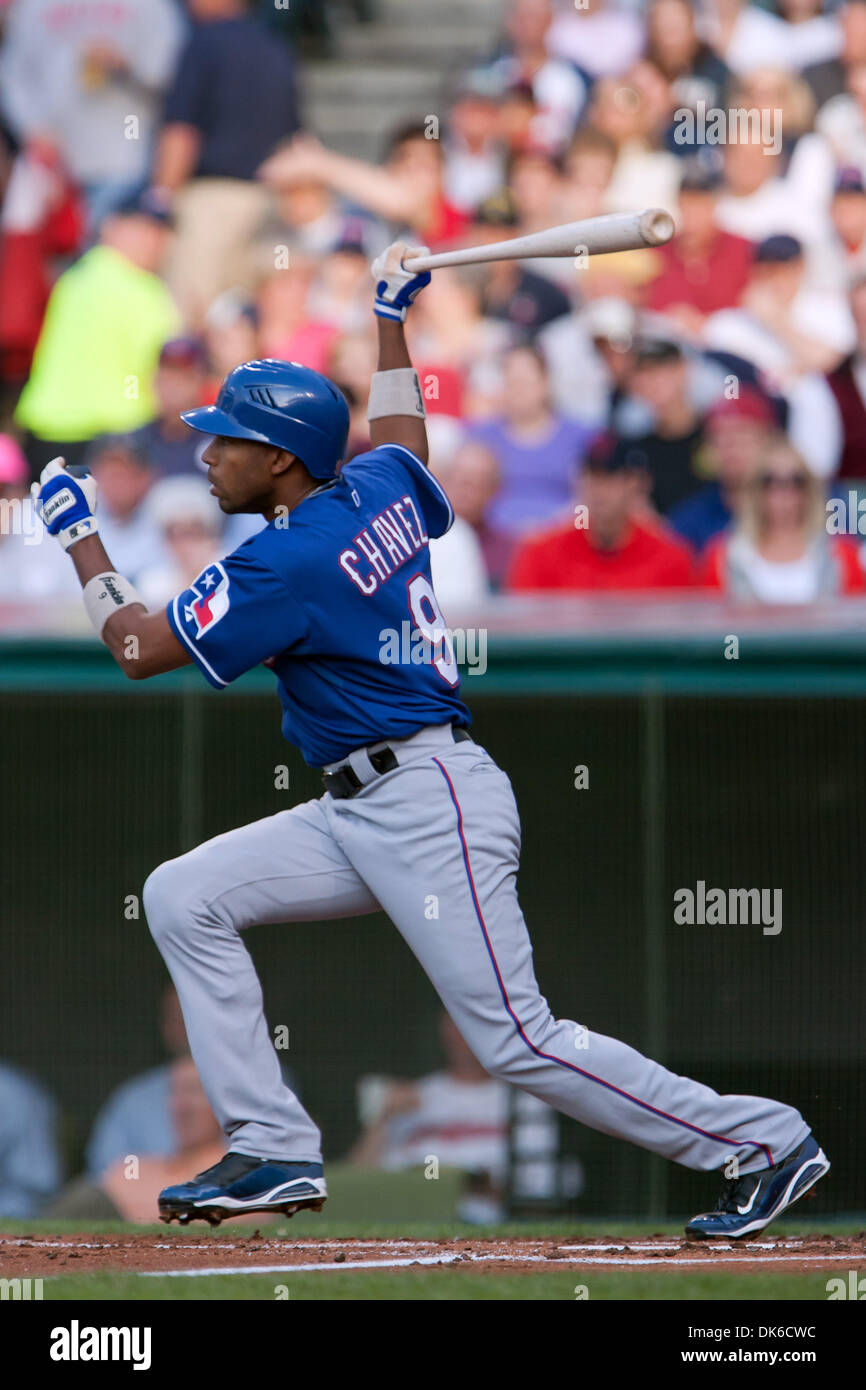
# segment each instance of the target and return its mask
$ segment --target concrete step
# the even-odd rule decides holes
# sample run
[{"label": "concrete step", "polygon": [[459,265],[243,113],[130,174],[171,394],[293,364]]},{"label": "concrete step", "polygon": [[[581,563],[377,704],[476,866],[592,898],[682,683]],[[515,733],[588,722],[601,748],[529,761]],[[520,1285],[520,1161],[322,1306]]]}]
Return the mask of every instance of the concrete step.
[{"label": "concrete step", "polygon": [[363,64],[341,61],[307,65],[303,75],[303,92],[307,101],[324,102],[329,100],[344,105],[356,100],[360,102],[419,98],[438,88],[442,74],[419,66],[390,64]]},{"label": "concrete step", "polygon": [[378,161],[386,136],[400,124],[432,114],[441,115],[453,77],[489,54],[500,31],[507,0],[377,0],[375,21],[361,26],[347,17],[341,19],[335,34],[338,56],[330,61],[305,63],[303,78],[304,101],[308,123],[330,147],[355,156]]},{"label": "concrete step", "polygon": [[415,62],[444,69],[464,68],[484,59],[491,51],[490,33],[486,26],[474,24],[461,27],[450,25],[435,25],[426,20],[418,25],[403,25],[382,31],[359,29],[347,32],[340,42],[341,58],[364,62]]},{"label": "concrete step", "polygon": [[447,21],[458,24],[465,21],[482,24],[495,31],[502,23],[507,7],[507,0],[377,0],[374,27],[389,23],[400,23],[414,15],[423,17],[429,25]]},{"label": "concrete step", "polygon": [[430,108],[437,105],[435,98],[420,108],[417,103],[403,100],[391,101],[383,108],[376,109],[372,107],[361,112],[357,109],[308,106],[308,125],[327,146],[344,154],[378,163],[382,158],[390,136],[400,126],[414,122],[422,115],[431,114]]},{"label": "concrete step", "polygon": [[358,66],[353,66],[351,76],[343,76],[333,70],[341,64],[325,65],[306,82],[305,107],[308,124],[327,146],[354,157],[376,161],[380,160],[389,134],[401,125],[442,111],[444,102],[444,80],[440,73],[392,67],[367,70],[360,76]]},{"label": "concrete step", "polygon": [[349,108],[309,107],[309,124],[321,140],[327,145],[337,148],[333,141],[341,139],[344,134],[349,137],[356,146],[363,143],[365,136],[370,142],[377,158],[385,139],[398,126],[419,120],[424,116],[435,113],[422,110],[414,103],[396,101],[388,103],[387,107],[377,110],[372,109],[363,113],[364,121],[352,120],[352,112]]}]

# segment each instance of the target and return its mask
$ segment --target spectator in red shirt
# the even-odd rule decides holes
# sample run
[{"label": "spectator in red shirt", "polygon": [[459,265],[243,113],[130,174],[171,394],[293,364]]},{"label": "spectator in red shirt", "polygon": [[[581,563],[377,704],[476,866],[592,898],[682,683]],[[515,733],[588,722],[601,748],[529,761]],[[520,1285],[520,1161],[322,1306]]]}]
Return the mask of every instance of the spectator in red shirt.
[{"label": "spectator in red shirt", "polygon": [[691,159],[686,163],[680,187],[679,235],[657,253],[662,269],[648,290],[648,308],[673,316],[689,331],[700,332],[706,317],[719,310],[736,306],[749,280],[753,249],[749,241],[720,229],[716,222],[717,193],[722,184],[722,173]]},{"label": "spectator in red shirt", "polygon": [[692,554],[685,545],[669,534],[647,526],[636,515],[645,503],[649,485],[648,461],[642,450],[628,440],[603,435],[592,447],[583,467],[581,493],[583,505],[575,509],[574,517],[523,542],[515,556],[508,583],[510,591],[636,591],[689,586],[692,578]]}]

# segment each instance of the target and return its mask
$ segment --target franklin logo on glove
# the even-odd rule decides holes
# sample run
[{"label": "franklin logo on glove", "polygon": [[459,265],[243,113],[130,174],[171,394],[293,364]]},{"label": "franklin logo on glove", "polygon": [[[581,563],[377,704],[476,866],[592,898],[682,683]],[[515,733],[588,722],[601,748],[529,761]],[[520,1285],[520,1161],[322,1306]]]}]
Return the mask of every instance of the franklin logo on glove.
[{"label": "franklin logo on glove", "polygon": [[48,463],[41,473],[39,482],[32,485],[31,493],[34,507],[49,534],[59,540],[65,551],[86,536],[95,534],[98,528],[95,516],[97,489],[96,481],[89,473],[75,478],[67,472],[64,458],[58,457]]}]

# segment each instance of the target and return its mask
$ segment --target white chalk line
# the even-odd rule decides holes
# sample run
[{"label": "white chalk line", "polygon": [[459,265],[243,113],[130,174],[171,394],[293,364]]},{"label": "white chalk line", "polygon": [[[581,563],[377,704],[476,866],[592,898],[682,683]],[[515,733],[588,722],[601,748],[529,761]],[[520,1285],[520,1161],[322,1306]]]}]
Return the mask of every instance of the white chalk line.
[{"label": "white chalk line", "polygon": [[249,1274],[265,1275],[310,1272],[338,1272],[361,1269],[388,1269],[421,1266],[449,1265],[455,1263],[541,1263],[560,1268],[578,1269],[586,1265],[603,1265],[612,1267],[674,1265],[683,1270],[699,1265],[739,1265],[746,1268],[757,1265],[793,1263],[818,1263],[832,1261],[851,1261],[853,1254],[835,1255],[774,1255],[755,1258],[743,1256],[721,1260],[717,1257],[691,1257],[684,1259],[663,1256],[652,1258],[624,1256],[620,1258],[584,1257],[579,1260],[560,1260],[547,1255],[454,1253],[431,1256],[403,1257],[395,1259],[308,1263],[303,1264],[220,1267],[163,1271],[139,1271],[142,1277],[204,1277]]},{"label": "white chalk line", "polygon": [[[680,1250],[693,1248],[689,1242],[672,1241],[668,1242],[588,1243],[583,1244],[575,1243],[561,1244],[556,1247],[560,1250],[568,1252],[597,1251],[623,1251]],[[805,1242],[801,1239],[786,1241],[759,1242],[751,1241],[747,1244],[750,1250],[764,1250],[775,1251],[781,1249],[794,1249],[801,1248]],[[712,1248],[717,1251],[733,1250],[737,1247],[730,1243],[714,1242]]]},{"label": "white chalk line", "polygon": [[472,1257],[449,1254],[444,1255],[408,1257],[384,1260],[364,1260],[339,1262],[325,1262],[285,1265],[246,1266],[223,1268],[190,1269],[166,1271],[140,1271],[141,1277],[181,1277],[214,1276],[230,1274],[261,1274],[320,1271],[337,1271],[359,1269],[407,1267],[413,1265],[431,1265],[448,1264]]}]

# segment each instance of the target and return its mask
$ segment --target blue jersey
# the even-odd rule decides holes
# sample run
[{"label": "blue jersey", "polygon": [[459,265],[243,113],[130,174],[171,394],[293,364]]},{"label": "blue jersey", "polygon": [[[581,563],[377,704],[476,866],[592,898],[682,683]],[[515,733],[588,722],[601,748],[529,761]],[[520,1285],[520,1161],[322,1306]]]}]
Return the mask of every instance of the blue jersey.
[{"label": "blue jersey", "polygon": [[459,675],[451,641],[431,583],[428,540],[445,534],[454,518],[446,493],[419,459],[402,445],[387,445],[364,454],[345,465],[336,481],[313,493],[285,517],[277,517],[224,560],[207,567],[167,608],[171,628],[213,687],[221,688],[264,661],[275,671],[283,709],[282,732],[311,766],[323,766],[346,756],[351,750],[377,741],[408,736],[429,724],[470,724],[470,714],[459,697]]}]

